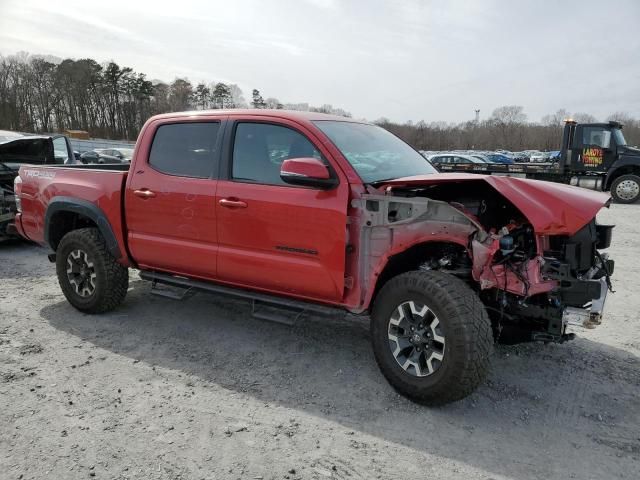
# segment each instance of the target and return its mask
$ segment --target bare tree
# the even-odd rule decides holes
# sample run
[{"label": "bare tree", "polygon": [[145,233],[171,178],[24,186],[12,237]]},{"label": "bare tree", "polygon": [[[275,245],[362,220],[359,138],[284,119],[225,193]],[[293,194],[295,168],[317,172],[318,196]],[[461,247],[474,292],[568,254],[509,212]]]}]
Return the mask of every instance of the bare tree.
[{"label": "bare tree", "polygon": [[570,118],[570,113],[566,109],[562,108],[553,114],[549,114],[542,117],[541,124],[548,126],[562,126],[566,119]]},{"label": "bare tree", "polygon": [[582,112],[577,112],[572,115],[573,120],[580,123],[592,123],[596,122],[596,117],[588,113]]}]

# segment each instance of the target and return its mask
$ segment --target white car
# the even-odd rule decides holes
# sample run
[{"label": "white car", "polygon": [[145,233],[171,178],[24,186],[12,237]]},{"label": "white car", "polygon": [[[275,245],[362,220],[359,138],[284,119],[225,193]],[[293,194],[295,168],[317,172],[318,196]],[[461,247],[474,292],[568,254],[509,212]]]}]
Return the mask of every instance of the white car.
[{"label": "white car", "polygon": [[547,161],[548,157],[548,154],[544,152],[532,152],[529,158],[529,162],[543,162]]},{"label": "white car", "polygon": [[488,163],[479,158],[469,155],[465,154],[451,153],[440,153],[442,154],[429,155],[428,160],[435,166],[446,164],[485,164]]}]

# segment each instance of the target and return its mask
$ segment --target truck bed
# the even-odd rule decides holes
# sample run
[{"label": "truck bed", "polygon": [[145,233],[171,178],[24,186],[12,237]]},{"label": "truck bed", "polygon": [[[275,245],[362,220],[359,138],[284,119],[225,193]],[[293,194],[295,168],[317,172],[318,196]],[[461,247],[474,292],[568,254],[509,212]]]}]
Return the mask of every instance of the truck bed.
[{"label": "truck bed", "polygon": [[46,243],[45,233],[48,222],[52,221],[51,215],[55,215],[56,208],[50,208],[55,204],[60,207],[81,198],[85,209],[98,208],[104,218],[99,219],[110,224],[116,240],[120,245],[124,245],[124,233],[123,194],[130,164],[92,165],[74,164],[69,165],[41,166],[25,165],[20,168],[19,174],[22,180],[21,189],[22,213],[16,216],[16,227],[29,239],[38,243]]},{"label": "truck bed", "polygon": [[84,170],[99,171],[123,171],[128,172],[130,165],[129,163],[107,164],[85,164],[80,163],[76,164],[52,165],[50,167],[70,169]]}]

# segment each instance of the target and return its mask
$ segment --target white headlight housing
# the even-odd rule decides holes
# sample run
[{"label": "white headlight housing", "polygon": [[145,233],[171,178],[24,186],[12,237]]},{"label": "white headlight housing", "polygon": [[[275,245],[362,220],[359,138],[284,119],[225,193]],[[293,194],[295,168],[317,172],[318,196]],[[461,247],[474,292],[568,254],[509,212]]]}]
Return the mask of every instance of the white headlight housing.
[{"label": "white headlight housing", "polygon": [[17,212],[22,212],[21,200],[20,196],[19,189],[21,189],[22,180],[20,176],[17,176],[14,180],[14,194]]}]

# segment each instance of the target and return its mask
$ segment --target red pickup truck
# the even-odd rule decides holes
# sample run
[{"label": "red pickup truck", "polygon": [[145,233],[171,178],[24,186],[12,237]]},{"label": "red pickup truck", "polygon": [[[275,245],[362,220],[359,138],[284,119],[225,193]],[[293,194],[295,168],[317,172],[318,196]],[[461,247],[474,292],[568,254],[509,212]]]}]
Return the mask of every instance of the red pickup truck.
[{"label": "red pickup truck", "polygon": [[602,250],[610,245],[612,227],[595,223],[596,213],[610,202],[609,195],[569,186],[516,178],[462,174],[440,174],[415,150],[379,126],[349,119],[313,113],[259,110],[174,113],[152,117],[143,127],[130,165],[22,166],[14,188],[19,206],[15,225],[23,237],[51,247],[62,292],[74,307],[88,313],[106,312],[120,305],[128,291],[128,268],[139,269],[141,278],[160,284],[251,298],[258,311],[313,311],[370,314],[373,351],[383,374],[399,392],[418,402],[435,405],[462,398],[474,390],[486,375],[494,341],[563,341],[571,338],[567,325],[593,327],[600,322],[614,264]]}]

